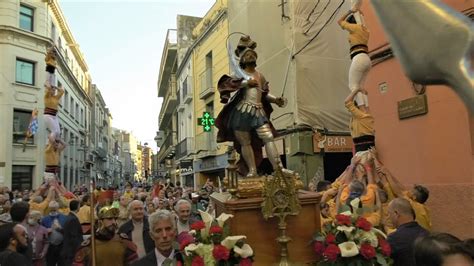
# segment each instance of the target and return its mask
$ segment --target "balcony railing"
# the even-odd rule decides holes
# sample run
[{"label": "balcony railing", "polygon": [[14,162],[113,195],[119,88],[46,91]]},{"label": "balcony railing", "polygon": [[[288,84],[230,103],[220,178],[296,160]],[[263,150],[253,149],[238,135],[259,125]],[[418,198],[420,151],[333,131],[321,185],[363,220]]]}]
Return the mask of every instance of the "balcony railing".
[{"label": "balcony railing", "polygon": [[166,125],[169,119],[177,106],[178,102],[177,100],[176,81],[175,74],[172,74],[170,77],[168,89],[167,89],[160,111],[159,120],[159,124],[162,125]]},{"label": "balcony railing", "polygon": [[182,96],[182,101],[183,103],[187,103],[191,102],[193,97],[192,83],[192,77],[190,76],[188,76],[183,83]]},{"label": "balcony railing", "polygon": [[160,161],[164,160],[167,157],[171,155],[172,156],[174,156],[176,141],[176,135],[175,133],[171,133],[169,134],[168,134],[160,147],[160,149],[158,153],[158,157]]},{"label": "balcony railing", "polygon": [[194,138],[190,137],[188,137],[179,142],[176,147],[176,158],[179,159],[184,157],[188,155],[192,152],[194,143]]},{"label": "balcony railing", "polygon": [[201,86],[199,95],[200,99],[204,99],[214,94],[215,87],[214,89],[213,84],[213,69],[208,67],[205,71],[200,74],[200,82]]}]

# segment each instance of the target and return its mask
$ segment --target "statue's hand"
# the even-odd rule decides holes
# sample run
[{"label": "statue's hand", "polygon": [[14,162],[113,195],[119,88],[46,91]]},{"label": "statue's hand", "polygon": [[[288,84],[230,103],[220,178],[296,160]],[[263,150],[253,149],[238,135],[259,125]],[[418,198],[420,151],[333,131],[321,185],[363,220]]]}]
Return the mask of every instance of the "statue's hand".
[{"label": "statue's hand", "polygon": [[275,105],[276,104],[280,107],[284,107],[286,103],[286,98],[284,97],[277,97],[275,101]]}]

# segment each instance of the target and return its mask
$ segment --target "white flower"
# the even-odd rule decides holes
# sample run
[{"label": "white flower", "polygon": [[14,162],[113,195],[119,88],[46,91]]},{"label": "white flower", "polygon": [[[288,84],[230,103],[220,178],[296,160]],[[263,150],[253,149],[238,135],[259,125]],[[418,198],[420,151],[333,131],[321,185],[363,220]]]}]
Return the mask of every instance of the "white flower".
[{"label": "white flower", "polygon": [[191,230],[187,233],[194,236],[195,234],[196,236],[196,231],[195,230]]},{"label": "white flower", "polygon": [[378,241],[377,237],[374,233],[370,232],[362,231],[361,232],[359,236],[360,242],[369,242],[369,244],[375,248],[378,246]]},{"label": "white flower", "polygon": [[355,256],[360,253],[359,252],[358,248],[355,242],[351,241],[347,241],[338,245],[339,248],[341,252],[341,256],[344,257],[351,257]]},{"label": "white flower", "polygon": [[341,226],[337,226],[337,230],[344,232],[351,233],[355,228],[356,227],[350,226],[351,227],[343,225]]},{"label": "white flower", "polygon": [[340,213],[340,214],[348,216],[352,216],[352,215],[351,211],[347,211]]},{"label": "white flower", "polygon": [[371,230],[373,232],[376,234],[380,234],[385,240],[387,237],[387,235],[385,233],[378,229],[374,227],[372,227]]},{"label": "white flower", "polygon": [[201,254],[200,254],[202,250],[204,245],[201,243],[200,243],[197,245],[193,243],[192,243],[185,247],[185,252],[186,256],[190,256],[194,253],[193,252],[201,256],[203,255]]},{"label": "white flower", "polygon": [[201,230],[202,237],[206,239],[209,234],[209,230],[212,224],[213,220],[213,218],[209,213],[199,210],[200,214],[202,219],[205,224],[206,227],[205,228]]},{"label": "white flower", "polygon": [[230,218],[233,218],[233,215],[231,214],[222,213],[216,220],[217,220],[219,226],[222,227],[223,227],[225,222]]},{"label": "white flower", "polygon": [[236,236],[229,236],[224,239],[221,243],[224,246],[229,249],[232,249],[239,240],[247,239],[246,238],[246,236],[240,235]]},{"label": "white flower", "polygon": [[240,257],[245,258],[249,257],[253,255],[253,251],[249,244],[245,244],[241,247],[243,248],[239,248],[238,246],[234,246],[234,252],[240,256]]},{"label": "white flower", "polygon": [[353,213],[357,213],[357,209],[359,208],[360,200],[360,198],[357,198],[353,199],[350,203],[350,204],[353,208]]},{"label": "white flower", "polygon": [[351,236],[351,232],[356,228],[352,226],[348,227],[350,226],[337,226],[337,228],[336,229],[345,233],[345,234],[348,239],[353,239],[349,236]]}]

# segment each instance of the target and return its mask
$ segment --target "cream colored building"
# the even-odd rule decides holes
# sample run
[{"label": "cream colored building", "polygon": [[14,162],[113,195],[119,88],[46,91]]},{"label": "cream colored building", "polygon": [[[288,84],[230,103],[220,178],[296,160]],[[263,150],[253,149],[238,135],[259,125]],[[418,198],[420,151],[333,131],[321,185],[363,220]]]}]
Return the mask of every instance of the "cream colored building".
[{"label": "cream colored building", "polygon": [[226,38],[229,32],[228,27],[228,17],[227,0],[218,0],[215,3],[195,28],[193,34],[197,37],[193,47],[193,61],[194,93],[194,110],[195,118],[193,119],[195,136],[195,154],[193,164],[193,168],[195,175],[195,187],[201,187],[209,177],[217,185],[217,177],[223,178],[225,175],[225,168],[227,165],[227,144],[216,144],[217,129],[213,126],[210,132],[205,132],[202,125],[198,125],[198,118],[202,117],[204,112],[208,112],[215,119],[223,106],[220,102],[220,97],[216,87],[218,79],[224,74],[229,74],[229,64],[226,46]]},{"label": "cream colored building", "polygon": [[[2,126],[0,133],[0,183],[15,189],[35,188],[42,182],[44,169],[43,154],[46,138],[46,131],[43,119],[44,103],[43,99],[44,91],[43,84],[45,80],[45,52],[48,47],[55,45],[59,53],[56,75],[58,80],[63,86],[66,92],[62,99],[58,115],[62,129],[62,136],[69,145],[62,154],[60,178],[67,187],[84,182],[87,177],[82,170],[86,156],[86,148],[90,143],[89,135],[90,125],[90,110],[91,100],[88,94],[91,80],[85,60],[68,26],[57,1],[37,1],[1,0],[0,5],[0,122]],[[30,119],[30,114],[36,107],[39,112],[39,126],[38,133],[28,141],[23,151],[23,142]]]}]

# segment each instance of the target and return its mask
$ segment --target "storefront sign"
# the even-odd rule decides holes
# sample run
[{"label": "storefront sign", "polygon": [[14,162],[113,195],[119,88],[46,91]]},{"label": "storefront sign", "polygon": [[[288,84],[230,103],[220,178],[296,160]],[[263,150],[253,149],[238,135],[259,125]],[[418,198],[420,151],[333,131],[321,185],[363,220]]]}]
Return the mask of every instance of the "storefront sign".
[{"label": "storefront sign", "polygon": [[186,175],[191,174],[193,173],[193,169],[192,162],[191,160],[188,160],[184,161],[180,161],[179,166],[180,175]]},{"label": "storefront sign", "polygon": [[404,100],[398,102],[398,109],[399,119],[404,119],[412,117],[426,114],[428,112],[427,99],[426,95],[424,94],[420,95]]},{"label": "storefront sign", "polygon": [[325,152],[352,152],[353,143],[352,140],[351,136],[320,136],[318,137],[316,133],[313,137],[313,148],[315,153],[319,153],[323,148]]},{"label": "storefront sign", "polygon": [[228,158],[227,154],[223,154],[221,155],[215,156],[201,159],[199,160],[195,160],[194,165],[194,171],[196,172],[209,171],[226,168],[228,164],[227,159]]}]

